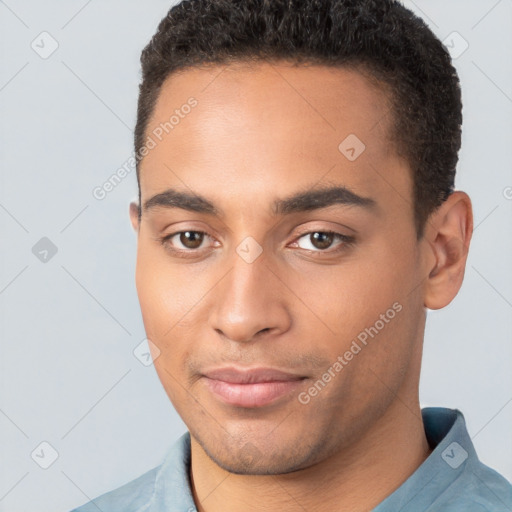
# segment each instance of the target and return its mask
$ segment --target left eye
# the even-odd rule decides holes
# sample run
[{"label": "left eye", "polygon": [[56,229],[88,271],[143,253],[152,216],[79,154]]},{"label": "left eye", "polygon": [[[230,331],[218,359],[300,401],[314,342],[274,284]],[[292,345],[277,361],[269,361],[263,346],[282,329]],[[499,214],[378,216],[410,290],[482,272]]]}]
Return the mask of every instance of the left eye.
[{"label": "left eye", "polygon": [[325,251],[327,249],[331,246],[336,238],[342,242],[337,245],[350,244],[353,240],[351,237],[334,232],[326,231],[313,231],[305,234],[298,238],[299,241],[303,239],[306,241],[306,246],[302,245],[298,242],[299,247],[303,249],[319,252]]}]

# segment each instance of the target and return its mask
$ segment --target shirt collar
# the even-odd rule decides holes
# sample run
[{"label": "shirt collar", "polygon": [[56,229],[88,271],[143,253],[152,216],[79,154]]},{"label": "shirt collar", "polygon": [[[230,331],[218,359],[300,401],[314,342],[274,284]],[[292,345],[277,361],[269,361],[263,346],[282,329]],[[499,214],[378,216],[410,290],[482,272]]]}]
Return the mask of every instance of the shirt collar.
[{"label": "shirt collar", "polygon": [[171,447],[165,456],[163,464],[161,465],[156,477],[154,492],[147,512],[196,512],[195,503],[192,494],[192,488],[189,475],[191,460],[191,453],[190,434],[187,430]]},{"label": "shirt collar", "polygon": [[[432,502],[433,497],[438,496],[466,471],[470,471],[472,466],[479,461],[466,428],[464,417],[459,410],[435,407],[421,409],[426,436],[430,446],[433,450],[429,457],[422,464],[402,485],[375,508],[373,512],[396,512],[407,505],[412,510],[420,512],[426,509]],[[157,474],[153,493],[148,512],[196,512],[195,504],[193,499],[189,474],[191,458],[190,435],[187,431],[169,449]]]},{"label": "shirt collar", "polygon": [[422,408],[422,414],[426,436],[432,451],[430,455],[419,467],[403,484],[376,507],[372,512],[395,512],[399,510],[413,510],[419,512],[427,510],[438,497],[466,472],[471,471],[479,462],[472,442],[468,433],[463,415],[459,410],[436,407]]}]

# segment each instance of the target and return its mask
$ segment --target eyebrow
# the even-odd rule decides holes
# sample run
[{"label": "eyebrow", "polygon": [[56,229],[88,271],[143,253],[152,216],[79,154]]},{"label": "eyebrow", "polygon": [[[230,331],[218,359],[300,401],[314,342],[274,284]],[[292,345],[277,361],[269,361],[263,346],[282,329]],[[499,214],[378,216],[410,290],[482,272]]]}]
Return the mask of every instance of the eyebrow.
[{"label": "eyebrow", "polygon": [[[319,189],[315,189],[299,192],[285,198],[276,199],[272,205],[272,215],[286,215],[325,208],[333,205],[356,206],[368,210],[376,211],[377,203],[373,198],[360,196],[343,186],[330,186]],[[220,217],[224,215],[223,211],[206,198],[197,194],[171,189],[153,196],[144,203],[143,210],[148,211],[156,207],[171,208],[178,208],[194,212],[212,215]]]}]

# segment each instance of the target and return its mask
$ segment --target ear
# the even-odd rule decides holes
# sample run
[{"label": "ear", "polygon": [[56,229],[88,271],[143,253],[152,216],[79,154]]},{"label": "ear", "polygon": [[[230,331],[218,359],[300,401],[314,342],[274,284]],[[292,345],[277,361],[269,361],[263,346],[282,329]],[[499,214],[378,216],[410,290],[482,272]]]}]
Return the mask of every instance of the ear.
[{"label": "ear", "polygon": [[137,200],[134,200],[130,202],[129,209],[129,214],[131,223],[133,228],[136,233],[138,233],[139,227],[139,205]]},{"label": "ear", "polygon": [[455,191],[446,200],[430,217],[426,224],[425,235],[431,252],[428,259],[431,268],[427,269],[428,275],[425,286],[424,306],[433,310],[442,308],[448,305],[458,293],[463,281],[468,252],[473,230],[473,217],[471,200],[467,194],[461,191]]}]

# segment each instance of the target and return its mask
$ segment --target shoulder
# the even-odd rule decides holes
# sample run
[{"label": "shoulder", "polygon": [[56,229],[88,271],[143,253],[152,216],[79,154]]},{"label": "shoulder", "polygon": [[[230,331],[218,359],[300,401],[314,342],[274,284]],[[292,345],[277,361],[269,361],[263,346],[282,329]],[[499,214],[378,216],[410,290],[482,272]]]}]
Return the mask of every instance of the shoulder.
[{"label": "shoulder", "polygon": [[190,466],[190,435],[187,431],[169,447],[160,464],[125,484],[101,495],[69,512],[149,512],[168,509],[170,504],[187,504],[183,509],[193,509],[193,501],[188,474]]},{"label": "shoulder", "polygon": [[473,510],[476,512],[510,512],[512,509],[512,484],[499,473],[478,460],[467,466],[464,477],[455,482],[453,491],[460,491],[454,493],[454,498],[458,493],[458,500],[464,502],[465,510]]},{"label": "shoulder", "polygon": [[459,410],[443,408],[423,408],[422,413],[426,437],[432,451],[428,457],[403,484],[374,509],[375,512],[450,512],[512,512],[512,485],[506,478],[480,461],[466,427],[464,416]]},{"label": "shoulder", "polygon": [[71,512],[98,512],[99,509],[103,512],[142,512],[148,508],[154,490],[156,477],[161,466],[157,466],[131,481],[115,489],[105,493],[79,507],[72,510]]},{"label": "shoulder", "polygon": [[[480,461],[476,455],[470,456],[460,467],[457,475],[449,486],[443,489],[439,488],[439,493],[430,506],[426,510],[430,512],[459,512],[463,511],[480,512],[512,512],[512,484],[502,475]],[[458,470],[450,468],[456,475]],[[473,447],[466,446],[473,451]]]}]

